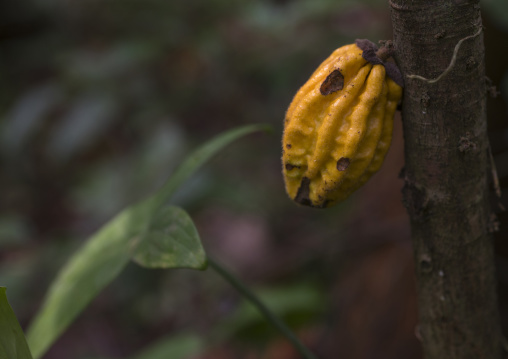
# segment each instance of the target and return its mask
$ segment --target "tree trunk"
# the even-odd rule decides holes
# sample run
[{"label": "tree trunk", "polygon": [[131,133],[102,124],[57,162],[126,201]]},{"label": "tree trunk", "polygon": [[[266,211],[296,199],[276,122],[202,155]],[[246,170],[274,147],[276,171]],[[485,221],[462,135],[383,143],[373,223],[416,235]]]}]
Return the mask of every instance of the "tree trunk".
[{"label": "tree trunk", "polygon": [[405,139],[404,202],[411,219],[418,291],[419,317],[418,332],[426,359],[500,359],[502,355],[502,340],[497,303],[492,237],[493,219],[489,201],[490,152],[486,124],[486,93],[483,36],[479,0],[391,0],[396,60],[404,76],[405,84],[402,113]]}]

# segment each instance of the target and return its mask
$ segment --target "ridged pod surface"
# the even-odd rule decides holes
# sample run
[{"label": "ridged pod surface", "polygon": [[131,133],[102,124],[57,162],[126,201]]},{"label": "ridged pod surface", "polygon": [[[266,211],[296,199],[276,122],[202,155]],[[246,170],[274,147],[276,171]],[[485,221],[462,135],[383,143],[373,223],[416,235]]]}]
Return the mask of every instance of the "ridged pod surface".
[{"label": "ridged pod surface", "polygon": [[363,53],[368,51],[364,45],[366,42],[371,51],[375,45],[366,40],[359,40],[356,44],[346,45],[334,51],[318,68],[296,94],[286,113],[283,141],[283,171],[286,188],[289,197],[301,204],[319,208],[329,207],[345,199],[368,180],[381,167],[391,142],[394,113],[402,95],[402,87],[387,76],[386,71],[393,71],[393,63],[389,66],[377,57],[370,58]]}]

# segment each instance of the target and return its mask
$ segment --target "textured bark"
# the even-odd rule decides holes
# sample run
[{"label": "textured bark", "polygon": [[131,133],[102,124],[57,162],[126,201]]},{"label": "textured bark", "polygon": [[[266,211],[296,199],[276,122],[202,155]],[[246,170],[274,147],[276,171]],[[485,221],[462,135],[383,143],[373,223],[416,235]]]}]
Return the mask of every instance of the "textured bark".
[{"label": "textured bark", "polygon": [[[411,219],[419,302],[419,324],[418,331],[426,359],[465,359],[472,358],[498,359],[502,357],[501,334],[496,296],[496,285],[491,234],[492,216],[489,201],[490,160],[486,121],[486,95],[483,40],[479,2],[475,0],[391,0],[396,60],[404,75],[405,85],[402,111],[405,142],[404,201]],[[436,79],[448,68],[457,45],[462,38],[453,67],[434,83],[409,76],[418,75],[428,79]]]}]

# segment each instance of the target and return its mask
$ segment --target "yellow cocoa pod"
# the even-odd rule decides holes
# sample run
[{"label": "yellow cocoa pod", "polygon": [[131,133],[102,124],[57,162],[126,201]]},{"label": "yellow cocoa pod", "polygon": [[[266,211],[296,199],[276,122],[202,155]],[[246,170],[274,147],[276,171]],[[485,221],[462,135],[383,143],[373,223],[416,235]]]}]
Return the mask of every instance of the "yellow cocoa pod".
[{"label": "yellow cocoa pod", "polygon": [[318,68],[296,94],[286,113],[283,141],[283,171],[286,188],[289,197],[301,204],[319,208],[329,207],[345,199],[368,180],[380,167],[388,150],[392,135],[394,113],[402,95],[400,75],[392,63],[385,63],[375,55],[376,46],[367,40],[357,40],[356,44],[346,45],[334,51]]}]

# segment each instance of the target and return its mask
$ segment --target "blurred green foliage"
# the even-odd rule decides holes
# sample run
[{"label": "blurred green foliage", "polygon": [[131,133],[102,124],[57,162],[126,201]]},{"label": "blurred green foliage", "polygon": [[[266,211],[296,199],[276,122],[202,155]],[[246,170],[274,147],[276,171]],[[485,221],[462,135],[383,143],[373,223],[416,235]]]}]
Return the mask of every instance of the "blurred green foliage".
[{"label": "blurred green foliage", "polygon": [[76,317],[103,288],[119,275],[130,259],[146,268],[183,268],[202,269],[206,268],[206,256],[201,244],[196,228],[187,213],[178,207],[165,205],[173,194],[189,177],[215,154],[233,141],[249,133],[265,129],[264,125],[251,125],[228,131],[209,141],[196,150],[181,164],[162,188],[148,198],[125,209],[107,223],[92,236],[83,247],[74,254],[52,283],[42,307],[33,320],[28,332],[30,347],[35,358],[41,357]]},{"label": "blurred green foliage", "polygon": [[[174,359],[184,359],[191,358],[199,353],[203,350],[203,341],[197,334],[181,333],[161,338],[155,342],[134,355],[126,359],[165,359],[169,358]],[[85,359],[111,359],[106,357],[90,356]]]},{"label": "blurred green foliage", "polygon": [[508,2],[501,0],[485,0],[481,2],[482,8],[493,20],[497,25],[501,27],[508,32]]},{"label": "blurred green foliage", "polygon": [[[4,2],[0,14],[2,24],[0,42],[0,152],[1,162],[0,193],[0,254],[0,279],[10,288],[9,294],[24,326],[29,321],[55,273],[88,236],[125,206],[142,198],[160,186],[188,150],[211,135],[240,124],[270,122],[280,131],[286,104],[298,87],[327,53],[353,37],[377,34],[381,21],[366,24],[360,33],[337,22],[338,9],[362,15],[367,8],[371,19],[376,19],[376,12],[354,2],[320,1],[273,2],[267,1],[44,1]],[[294,209],[284,194],[279,169],[279,137],[247,139],[183,186],[174,201],[197,214],[213,204],[243,213],[252,213],[263,222],[283,225],[275,233],[285,231]],[[98,299],[99,306],[115,303],[118,312],[109,320],[125,322],[120,313],[128,313],[128,324],[117,328],[118,335],[128,337],[136,327],[158,337],[172,328],[206,327],[218,319],[212,302],[196,311],[178,310],[206,287],[211,300],[225,290],[225,284],[206,277],[192,278],[193,288],[179,281],[178,290],[170,290],[170,301],[163,289],[164,283],[172,288],[175,274],[150,273],[128,266],[125,273]],[[306,229],[294,228],[303,238],[325,222],[337,222],[333,214],[313,215],[316,223],[306,222]],[[126,356],[143,346],[147,339],[142,336],[119,349]],[[76,358],[94,353],[84,340],[67,354]],[[102,316],[100,310],[91,308],[81,322]],[[255,252],[252,258],[260,263],[271,260]],[[158,329],[165,320],[175,321],[164,330]],[[10,257],[12,252],[21,251],[21,256]],[[290,209],[285,216],[279,215],[285,208]]]}]

